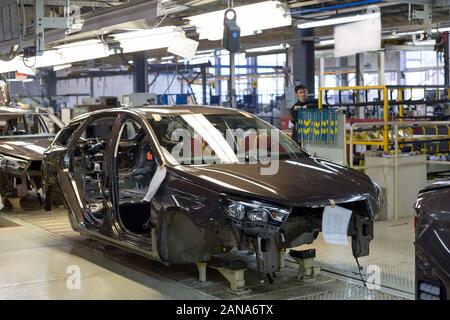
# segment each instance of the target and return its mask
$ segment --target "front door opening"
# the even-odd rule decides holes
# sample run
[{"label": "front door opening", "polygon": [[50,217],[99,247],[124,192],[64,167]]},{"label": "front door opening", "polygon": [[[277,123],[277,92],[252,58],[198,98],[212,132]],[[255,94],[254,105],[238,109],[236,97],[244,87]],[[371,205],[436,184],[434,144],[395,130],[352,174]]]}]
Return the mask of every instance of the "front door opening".
[{"label": "front door opening", "polygon": [[157,166],[151,146],[149,137],[141,126],[136,122],[132,120],[127,120],[122,126],[120,133],[120,138],[115,154],[118,200],[119,218],[121,223],[125,230],[138,235],[150,235],[151,227],[150,223],[151,203],[144,200],[153,176],[156,170]]}]

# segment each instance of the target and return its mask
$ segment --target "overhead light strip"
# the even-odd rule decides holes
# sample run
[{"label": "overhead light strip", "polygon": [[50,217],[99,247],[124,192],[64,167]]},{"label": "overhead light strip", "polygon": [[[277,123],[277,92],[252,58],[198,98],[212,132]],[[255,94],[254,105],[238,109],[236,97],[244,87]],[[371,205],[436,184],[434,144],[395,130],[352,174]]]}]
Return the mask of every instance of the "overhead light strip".
[{"label": "overhead light strip", "polygon": [[350,16],[327,19],[318,21],[308,22],[297,25],[297,27],[301,29],[305,29],[319,27],[335,25],[353,22],[361,21],[371,19],[376,19],[381,17],[380,13],[379,12],[376,12],[372,13],[365,14]]}]

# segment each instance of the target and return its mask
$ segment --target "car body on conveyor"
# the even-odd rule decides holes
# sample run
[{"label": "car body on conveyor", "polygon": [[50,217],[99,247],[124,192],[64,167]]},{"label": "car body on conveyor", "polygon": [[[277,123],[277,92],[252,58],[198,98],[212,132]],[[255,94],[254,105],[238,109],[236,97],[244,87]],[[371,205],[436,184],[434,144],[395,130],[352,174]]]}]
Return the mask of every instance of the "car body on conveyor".
[{"label": "car body on conveyor", "polygon": [[322,216],[325,207],[344,207],[352,211],[348,226],[348,235],[352,237],[353,254],[357,257],[369,255],[369,242],[373,239],[373,221],[378,213],[381,199],[380,190],[365,174],[310,155],[299,147],[294,141],[274,127],[249,113],[233,109],[195,106],[119,108],[90,113],[73,119],[57,136],[45,153],[44,162],[44,175],[49,179],[48,184],[57,184],[63,193],[72,227],[80,233],[153,258],[167,264],[206,262],[221,254],[245,251],[254,253],[258,272],[270,274],[280,269],[280,252],[284,249],[312,243],[322,229]]},{"label": "car body on conveyor", "polygon": [[416,275],[416,299],[423,300],[446,300],[450,299],[450,180],[435,183],[428,186],[419,193],[415,208],[416,212],[415,221],[416,232],[415,247]]},{"label": "car body on conveyor", "polygon": [[[23,109],[16,107],[0,106],[0,193],[3,198],[7,198],[11,201],[20,199],[26,196],[29,190],[39,191],[42,187],[41,165],[44,151],[50,144],[54,137],[54,131],[58,130],[62,125],[54,122],[48,113],[33,109]],[[19,205],[19,201],[12,204]]]}]

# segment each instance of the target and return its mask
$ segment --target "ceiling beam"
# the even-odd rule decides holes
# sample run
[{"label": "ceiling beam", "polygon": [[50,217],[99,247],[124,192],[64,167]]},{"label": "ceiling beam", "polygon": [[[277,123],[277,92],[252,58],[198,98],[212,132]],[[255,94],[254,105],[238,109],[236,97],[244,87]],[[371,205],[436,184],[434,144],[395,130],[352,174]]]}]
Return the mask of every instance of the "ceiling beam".
[{"label": "ceiling beam", "polygon": [[[436,0],[403,0],[402,3],[409,4],[414,4],[427,5],[431,5],[435,4]],[[385,0],[385,2],[400,2],[397,0]]]},{"label": "ceiling beam", "polygon": [[[124,3],[120,1],[103,1],[99,0],[95,1],[88,1],[74,0],[69,1],[72,5],[76,5],[80,7],[110,7],[114,6],[121,5]],[[64,6],[68,3],[67,2],[66,0],[45,0],[45,5],[52,6]],[[34,5],[35,0],[22,0],[23,4],[26,5]]]},{"label": "ceiling beam", "polygon": [[450,0],[435,0],[434,3],[435,6],[450,6]]},{"label": "ceiling beam", "polygon": [[66,36],[58,30],[51,30],[46,33],[47,42],[52,42],[62,40],[68,41],[79,40],[79,38],[95,37],[98,34],[105,30],[114,29],[114,26],[121,25],[132,21],[143,20],[148,21],[149,24],[155,25],[161,18],[157,17],[157,0],[143,0],[139,1],[135,1],[123,6],[107,9],[92,13],[85,17],[83,17],[84,21],[82,32],[79,34],[75,34],[68,36]]}]

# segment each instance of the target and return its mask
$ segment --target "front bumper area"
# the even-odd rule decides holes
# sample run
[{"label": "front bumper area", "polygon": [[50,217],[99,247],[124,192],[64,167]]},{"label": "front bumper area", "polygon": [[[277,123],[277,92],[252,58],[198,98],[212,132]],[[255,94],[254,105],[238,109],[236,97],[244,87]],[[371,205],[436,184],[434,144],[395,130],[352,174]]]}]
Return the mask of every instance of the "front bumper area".
[{"label": "front bumper area", "polygon": [[[309,208],[307,207],[294,207],[285,222],[280,227],[269,226],[265,227],[248,225],[237,221],[232,221],[233,228],[238,231],[251,242],[256,254],[258,271],[265,273],[279,272],[281,263],[281,251],[287,249],[298,247],[307,244],[312,244],[322,230],[322,219],[324,207]],[[355,257],[361,257],[369,255],[369,245],[374,236],[373,221],[372,217],[367,208],[367,204],[364,200],[355,202],[336,204],[353,211],[348,228],[347,235],[351,237],[352,252]]]}]

